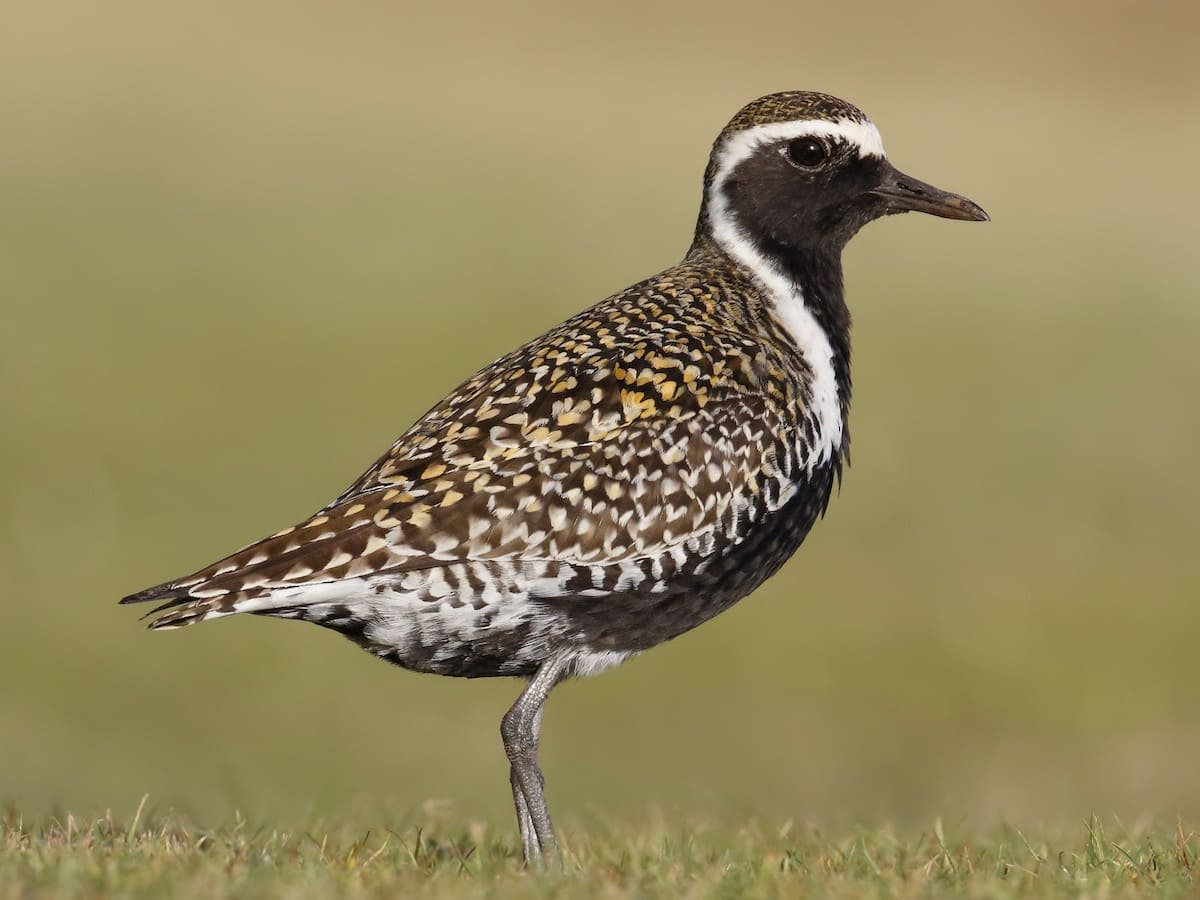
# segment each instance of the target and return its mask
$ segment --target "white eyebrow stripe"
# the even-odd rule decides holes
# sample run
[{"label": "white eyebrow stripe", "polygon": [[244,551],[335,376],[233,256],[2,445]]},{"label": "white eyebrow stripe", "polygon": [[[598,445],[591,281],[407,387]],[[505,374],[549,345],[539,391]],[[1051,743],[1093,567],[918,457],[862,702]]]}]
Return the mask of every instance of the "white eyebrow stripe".
[{"label": "white eyebrow stripe", "polygon": [[844,118],[833,121],[821,119],[783,122],[755,126],[735,133],[726,139],[719,151],[719,171],[727,173],[764,143],[807,137],[823,137],[843,140],[857,148],[859,158],[874,157],[882,159],[886,157],[880,133],[872,122]]}]

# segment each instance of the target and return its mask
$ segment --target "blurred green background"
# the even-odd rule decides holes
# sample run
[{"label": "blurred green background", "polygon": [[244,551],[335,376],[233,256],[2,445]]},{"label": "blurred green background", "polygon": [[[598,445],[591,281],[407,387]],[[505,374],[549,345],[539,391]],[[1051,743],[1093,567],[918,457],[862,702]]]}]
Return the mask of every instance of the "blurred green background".
[{"label": "blurred green background", "polygon": [[806,821],[948,818],[1073,821],[1092,811],[1130,817],[1195,815],[1200,799],[1200,571],[1197,566],[1200,311],[1196,216],[1200,121],[1196,3],[683,4],[526,5],[8,3],[0,36],[0,416],[0,797],[26,812],[132,810],[142,794],[210,821],[327,815],[357,821],[433,808],[508,825],[511,810],[497,723],[520,684],[421,677],[384,666],[332,634],[307,626],[242,617],[163,636],[146,634],[118,596],[193,569],[311,512],[339,492],[418,415],[469,372],[579,308],[678,260],[689,242],[709,142],[741,103],[772,90],[811,87],[852,99],[877,121],[900,168],[980,201],[995,221],[970,227],[913,215],[871,226],[845,259],[856,346],[853,468],[829,515],[782,574],[726,616],[601,678],[566,684],[549,703],[543,761],[560,816],[793,816]]}]

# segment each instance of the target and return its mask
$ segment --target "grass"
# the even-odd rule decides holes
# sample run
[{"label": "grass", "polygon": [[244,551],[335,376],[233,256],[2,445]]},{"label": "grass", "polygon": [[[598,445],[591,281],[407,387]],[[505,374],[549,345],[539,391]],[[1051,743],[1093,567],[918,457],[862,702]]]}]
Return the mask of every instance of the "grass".
[{"label": "grass", "polygon": [[[1200,158],[1194,51],[1200,4],[1094,2],[1083,17],[1034,0],[1003,4],[811,4],[593,4],[585,17],[542,5],[288,4],[67,3],[23,3],[0,31],[0,423],[0,899],[19,896],[832,894],[840,896],[1195,893],[1200,606],[1197,364],[1200,282],[1194,251],[1199,188],[1169,161]],[[678,259],[692,230],[708,142],[741,102],[783,86],[830,89],[874,116],[899,167],[981,201],[994,221],[979,229],[910,216],[869,227],[847,250],[847,287],[855,318],[854,465],[830,513],[780,575],[719,619],[600,678],[564,684],[549,702],[542,762],[571,853],[569,873],[533,879],[519,867],[498,721],[521,687],[515,681],[422,678],[392,670],[318,628],[241,618],[169,635],[147,635],[116,598],[201,565],[306,515],[338,493],[425,409],[477,367],[586,305]],[[1153,142],[1113,122],[1155,122]],[[424,797],[445,798],[443,808],[403,812]]]},{"label": "grass", "polygon": [[288,830],[243,821],[215,829],[200,827],[175,814],[146,816],[141,806],[128,822],[107,815],[85,822],[67,814],[27,823],[13,810],[0,822],[0,897],[172,897],[577,896],[779,897],[786,896],[883,897],[963,896],[997,898],[1021,896],[1059,897],[1194,896],[1198,888],[1200,843],[1194,830],[1180,821],[1172,827],[1127,826],[1093,817],[1071,829],[1034,834],[1009,825],[980,831],[945,828],[940,820],[924,830],[901,831],[885,825],[830,832],[793,823],[752,823],[736,830],[695,823],[627,828],[613,825],[568,828],[564,869],[538,874],[524,870],[512,831],[480,824],[398,825],[356,833],[319,824]]}]

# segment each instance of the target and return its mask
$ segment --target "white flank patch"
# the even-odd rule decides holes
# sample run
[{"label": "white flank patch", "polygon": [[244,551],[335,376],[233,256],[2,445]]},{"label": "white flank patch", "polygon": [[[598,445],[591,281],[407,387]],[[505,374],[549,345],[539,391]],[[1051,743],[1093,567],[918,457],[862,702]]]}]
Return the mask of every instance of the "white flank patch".
[{"label": "white flank patch", "polygon": [[571,660],[572,674],[578,677],[588,677],[617,666],[634,654],[634,651],[619,651],[603,650],[599,651],[583,650],[572,655]]},{"label": "white flank patch", "polygon": [[854,143],[861,157],[870,155],[883,156],[882,140],[872,123],[843,119],[835,122],[822,120],[777,123],[750,128],[732,135],[718,150],[718,164],[707,198],[712,236],[719,246],[748,269],[766,290],[771,299],[775,315],[813,371],[809,414],[813,418],[816,442],[803,461],[806,470],[829,462],[842,445],[843,420],[833,359],[833,349],[825,332],[807,306],[800,288],[757,250],[734,220],[723,188],[731,173],[763,143],[809,136],[838,137]]}]

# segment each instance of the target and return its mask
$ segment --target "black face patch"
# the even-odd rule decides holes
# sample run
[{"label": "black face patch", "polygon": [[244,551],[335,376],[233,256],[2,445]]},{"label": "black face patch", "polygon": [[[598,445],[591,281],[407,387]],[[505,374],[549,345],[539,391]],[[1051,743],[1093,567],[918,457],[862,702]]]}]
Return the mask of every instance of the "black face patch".
[{"label": "black face patch", "polygon": [[868,191],[879,183],[885,165],[875,156],[860,157],[856,146],[844,140],[821,138],[817,148],[801,144],[815,139],[795,138],[763,143],[728,174],[723,183],[714,187],[725,196],[724,214],[732,218],[738,229],[763,249],[769,244],[775,254],[781,250],[804,255],[838,253],[863,225],[885,213],[882,203]]}]

